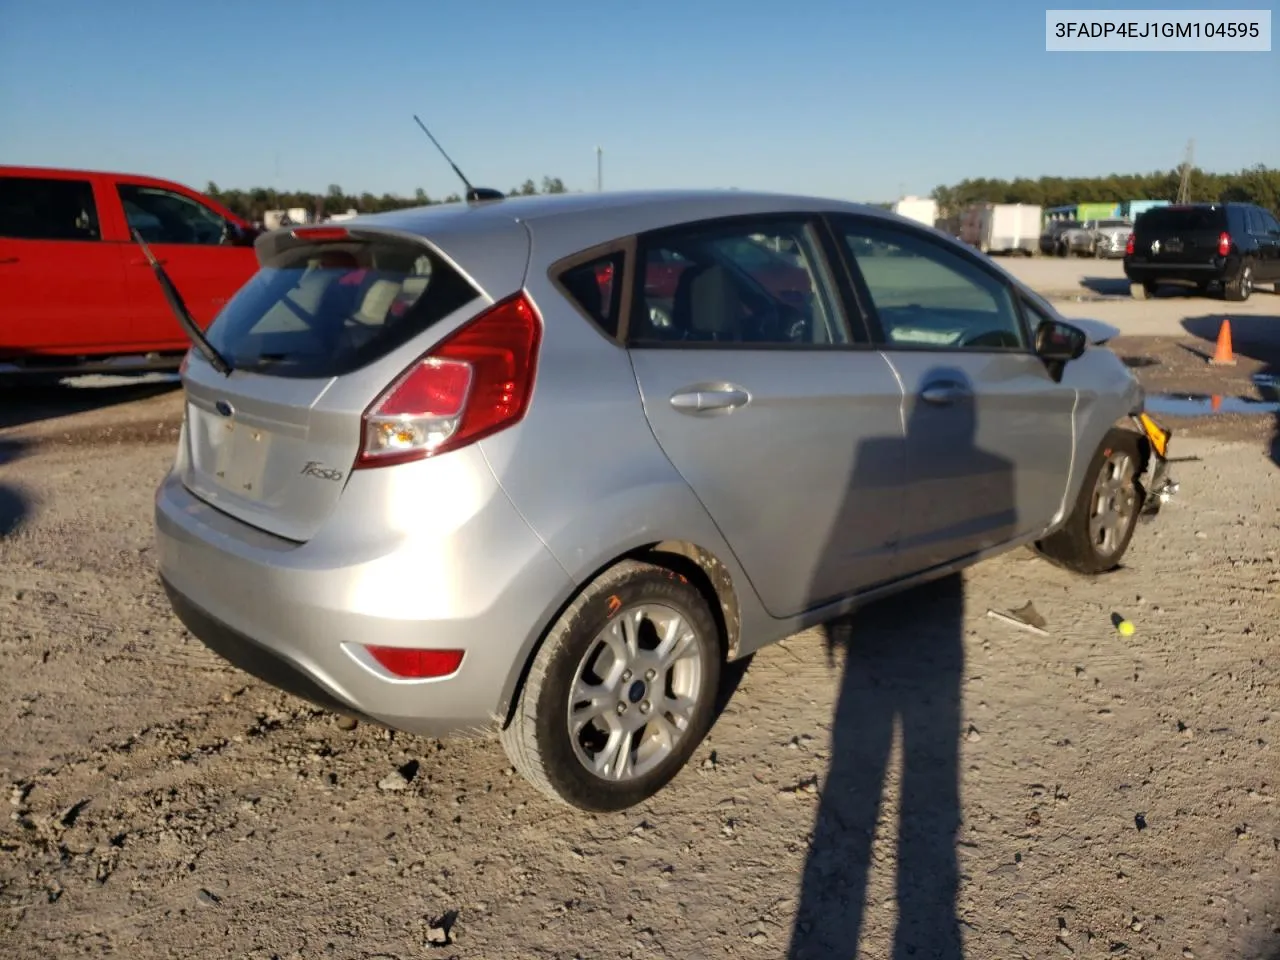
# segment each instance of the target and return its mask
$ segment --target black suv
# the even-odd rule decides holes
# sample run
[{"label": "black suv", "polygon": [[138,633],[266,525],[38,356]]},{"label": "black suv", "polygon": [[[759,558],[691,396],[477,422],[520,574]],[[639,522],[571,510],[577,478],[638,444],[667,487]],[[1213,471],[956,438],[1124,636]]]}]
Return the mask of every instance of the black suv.
[{"label": "black suv", "polygon": [[1270,283],[1275,291],[1280,293],[1280,223],[1272,213],[1252,203],[1229,202],[1208,204],[1177,205],[1150,209],[1137,217],[1123,261],[1133,298],[1144,299],[1154,296],[1158,284],[1165,283],[1194,287],[1203,294],[1216,284],[1221,285],[1226,300],[1245,301],[1258,284]]}]

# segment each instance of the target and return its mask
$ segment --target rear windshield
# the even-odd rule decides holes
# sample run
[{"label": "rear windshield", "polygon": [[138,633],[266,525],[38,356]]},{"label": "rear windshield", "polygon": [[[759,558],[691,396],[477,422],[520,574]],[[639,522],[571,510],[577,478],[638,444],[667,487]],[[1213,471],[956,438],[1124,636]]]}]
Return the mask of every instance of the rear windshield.
[{"label": "rear windshield", "polygon": [[398,239],[329,242],[291,247],[269,262],[231,299],[207,331],[210,342],[237,368],[284,377],[331,377],[354,371],[386,355],[479,296],[478,291],[431,249]]},{"label": "rear windshield", "polygon": [[1225,223],[1226,217],[1225,208],[1196,207],[1184,208],[1163,207],[1151,210],[1141,214],[1137,222],[1138,228],[1145,234],[1170,234],[1189,233],[1199,231],[1220,231]]}]

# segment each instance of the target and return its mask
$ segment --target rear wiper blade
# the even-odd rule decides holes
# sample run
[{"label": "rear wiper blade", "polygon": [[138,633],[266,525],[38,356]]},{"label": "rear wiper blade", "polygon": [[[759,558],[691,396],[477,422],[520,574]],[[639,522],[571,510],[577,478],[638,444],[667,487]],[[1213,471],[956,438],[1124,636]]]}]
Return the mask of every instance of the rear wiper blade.
[{"label": "rear wiper blade", "polygon": [[230,361],[213,346],[191,316],[174,284],[152,253],[136,228],[132,228],[132,235],[141,248],[159,283],[171,310],[186,334],[214,368],[225,376],[230,376],[234,369]]}]

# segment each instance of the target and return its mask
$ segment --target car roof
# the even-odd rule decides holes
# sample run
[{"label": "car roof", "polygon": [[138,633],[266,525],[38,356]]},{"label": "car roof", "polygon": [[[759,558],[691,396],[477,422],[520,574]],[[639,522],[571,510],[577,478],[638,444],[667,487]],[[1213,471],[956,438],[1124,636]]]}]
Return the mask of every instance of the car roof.
[{"label": "car roof", "polygon": [[595,193],[561,194],[510,197],[499,200],[470,203],[459,202],[404,209],[355,218],[370,225],[395,222],[398,228],[428,232],[465,219],[470,222],[515,221],[536,224],[554,220],[583,220],[657,211],[673,215],[673,222],[757,213],[795,211],[842,210],[861,212],[890,213],[870,206],[811,196],[723,189],[675,189]]},{"label": "car roof", "polygon": [[879,207],[813,196],[726,189],[686,189],[543,195],[471,203],[457,202],[359,216],[342,223],[344,227],[386,229],[427,237],[447,243],[450,238],[504,231],[523,223],[540,249],[538,260],[551,259],[613,240],[668,226],[732,216],[828,212],[859,213],[921,228],[922,224]]}]

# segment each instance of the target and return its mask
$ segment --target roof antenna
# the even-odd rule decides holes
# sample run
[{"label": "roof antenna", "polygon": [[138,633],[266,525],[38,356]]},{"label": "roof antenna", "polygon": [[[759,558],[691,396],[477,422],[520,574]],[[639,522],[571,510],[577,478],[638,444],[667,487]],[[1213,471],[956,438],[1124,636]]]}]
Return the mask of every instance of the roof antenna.
[{"label": "roof antenna", "polygon": [[475,202],[505,199],[505,195],[500,191],[490,188],[475,188],[451,159],[418,116],[414,113],[413,118],[450,165],[455,173],[462,181],[466,187],[466,202]]}]

